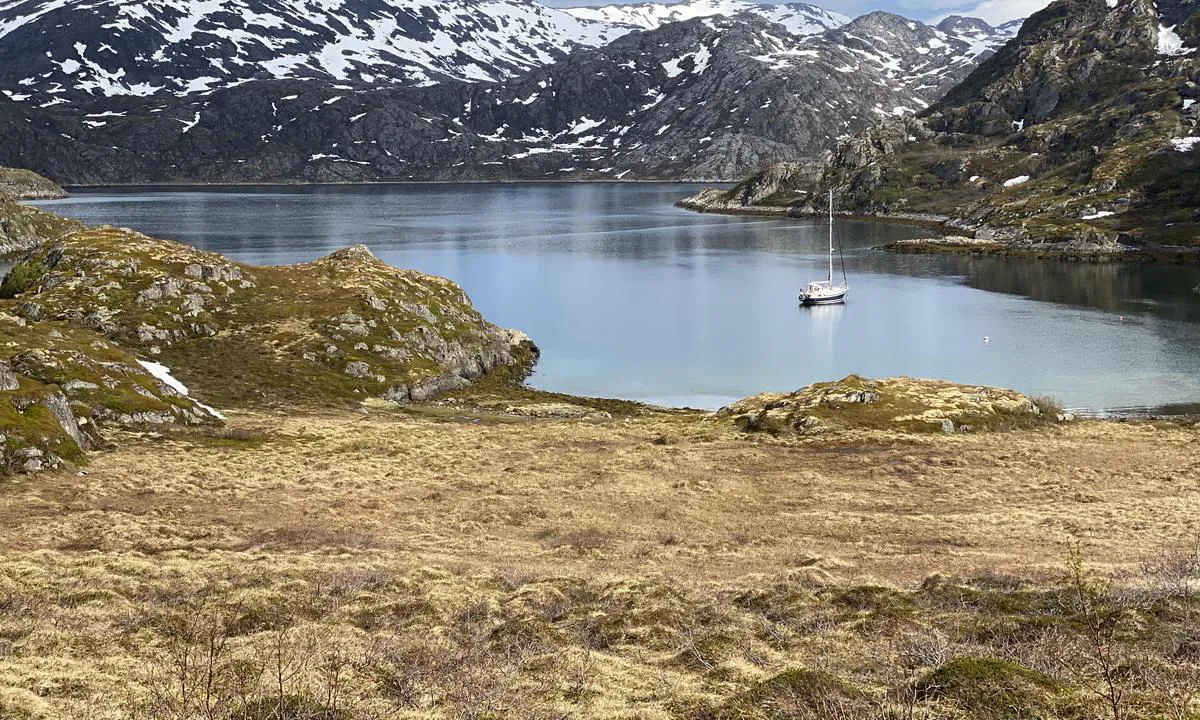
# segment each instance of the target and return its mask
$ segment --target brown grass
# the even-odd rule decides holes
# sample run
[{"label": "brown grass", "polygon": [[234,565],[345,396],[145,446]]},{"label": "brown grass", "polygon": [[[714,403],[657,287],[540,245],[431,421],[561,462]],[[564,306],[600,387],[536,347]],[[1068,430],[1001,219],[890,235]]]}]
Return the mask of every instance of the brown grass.
[{"label": "brown grass", "polygon": [[[572,717],[631,718],[765,717],[763,706],[860,718],[912,703],[951,703],[903,693],[918,676],[955,658],[1000,655],[1002,671],[1017,662],[1072,686],[1075,709],[1105,706],[1077,677],[1051,666],[1046,643],[1073,647],[1041,626],[1041,615],[1067,617],[1070,595],[1041,595],[1061,577],[1069,547],[1080,546],[1091,571],[1113,576],[1175,578],[1171,598],[1189,592],[1189,570],[1150,572],[1145,561],[1159,548],[1196,538],[1200,524],[1200,430],[1171,424],[1085,422],[1037,431],[941,437],[870,433],[795,441],[741,436],[726,423],[680,413],[613,421],[491,421],[487,416],[429,419],[374,410],[371,414],[245,415],[218,437],[157,434],[119,436],[117,450],[97,455],[87,473],[13,479],[0,493],[0,716],[43,718],[250,717],[362,718]],[[178,688],[201,682],[208,672],[221,690],[209,711],[183,705]],[[929,577],[982,577],[963,586]],[[1155,622],[1178,622],[1160,603]],[[273,691],[272,672],[293,678]],[[216,671],[196,660],[217,652]],[[798,666],[841,677],[791,673]]]}]

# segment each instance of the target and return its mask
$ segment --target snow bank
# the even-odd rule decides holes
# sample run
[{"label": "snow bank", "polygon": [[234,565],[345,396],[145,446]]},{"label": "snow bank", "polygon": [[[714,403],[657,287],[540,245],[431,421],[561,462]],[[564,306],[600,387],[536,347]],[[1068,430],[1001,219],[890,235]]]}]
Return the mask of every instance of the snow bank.
[{"label": "snow bank", "polygon": [[138,360],[139,364],[156,379],[170,387],[185,397],[189,397],[198,406],[217,419],[226,420],[225,416],[217,410],[190,397],[188,388],[182,383],[171,375],[169,368],[161,364],[152,361]]}]

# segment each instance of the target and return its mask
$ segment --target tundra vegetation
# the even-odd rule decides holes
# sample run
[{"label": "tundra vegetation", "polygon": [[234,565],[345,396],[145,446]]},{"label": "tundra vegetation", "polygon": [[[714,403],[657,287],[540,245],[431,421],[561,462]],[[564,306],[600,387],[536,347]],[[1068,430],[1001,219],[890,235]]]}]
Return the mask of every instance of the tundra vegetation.
[{"label": "tundra vegetation", "polygon": [[1002,390],[920,380],[848,378],[785,394],[757,396],[713,414],[543,393],[520,384],[538,351],[526,337],[488,324],[450,282],[388,268],[359,247],[298,267],[258,268],[116,228],[85,229],[15,205],[49,229],[10,272],[0,304],[0,424],[6,461],[0,477],[0,717],[24,720],[366,720],[378,718],[1061,718],[1196,719],[1200,705],[1200,429],[1185,421],[1074,421],[1052,402]]}]

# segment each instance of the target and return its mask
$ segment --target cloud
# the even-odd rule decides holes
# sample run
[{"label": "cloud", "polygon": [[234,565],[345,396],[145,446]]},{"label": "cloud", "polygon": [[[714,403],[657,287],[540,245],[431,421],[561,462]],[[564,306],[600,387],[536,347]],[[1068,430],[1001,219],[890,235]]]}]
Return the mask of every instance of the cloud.
[{"label": "cloud", "polygon": [[967,7],[955,11],[954,14],[977,17],[991,24],[996,25],[1020,18],[1027,17],[1050,4],[1051,0],[987,0],[972,7]]}]

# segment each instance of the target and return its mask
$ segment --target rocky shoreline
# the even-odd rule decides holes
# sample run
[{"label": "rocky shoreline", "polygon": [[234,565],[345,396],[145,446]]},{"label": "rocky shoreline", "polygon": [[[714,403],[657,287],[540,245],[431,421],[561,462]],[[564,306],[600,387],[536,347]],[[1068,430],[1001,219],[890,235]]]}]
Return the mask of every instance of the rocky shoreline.
[{"label": "rocky shoreline", "polygon": [[959,254],[1052,260],[1057,260],[1065,262],[1200,265],[1200,248],[1186,247],[1141,247],[1121,246],[1099,249],[1076,243],[1048,243],[1004,242],[959,236],[940,237],[903,240],[880,246],[876,249],[902,254]]},{"label": "rocky shoreline", "polygon": [[[1055,242],[1035,242],[1019,229],[988,227],[963,218],[927,213],[906,213],[884,212],[853,213],[835,212],[835,219],[916,226],[947,234],[940,236],[897,241],[875,248],[901,254],[967,254],[1097,263],[1110,262],[1159,264],[1200,265],[1200,248],[1191,246],[1127,245],[1118,242],[1077,239]],[[809,220],[826,218],[810,206],[743,205],[729,198],[727,192],[716,189],[705,189],[696,195],[676,202],[676,207],[696,212],[736,216],[780,217]]]}]

